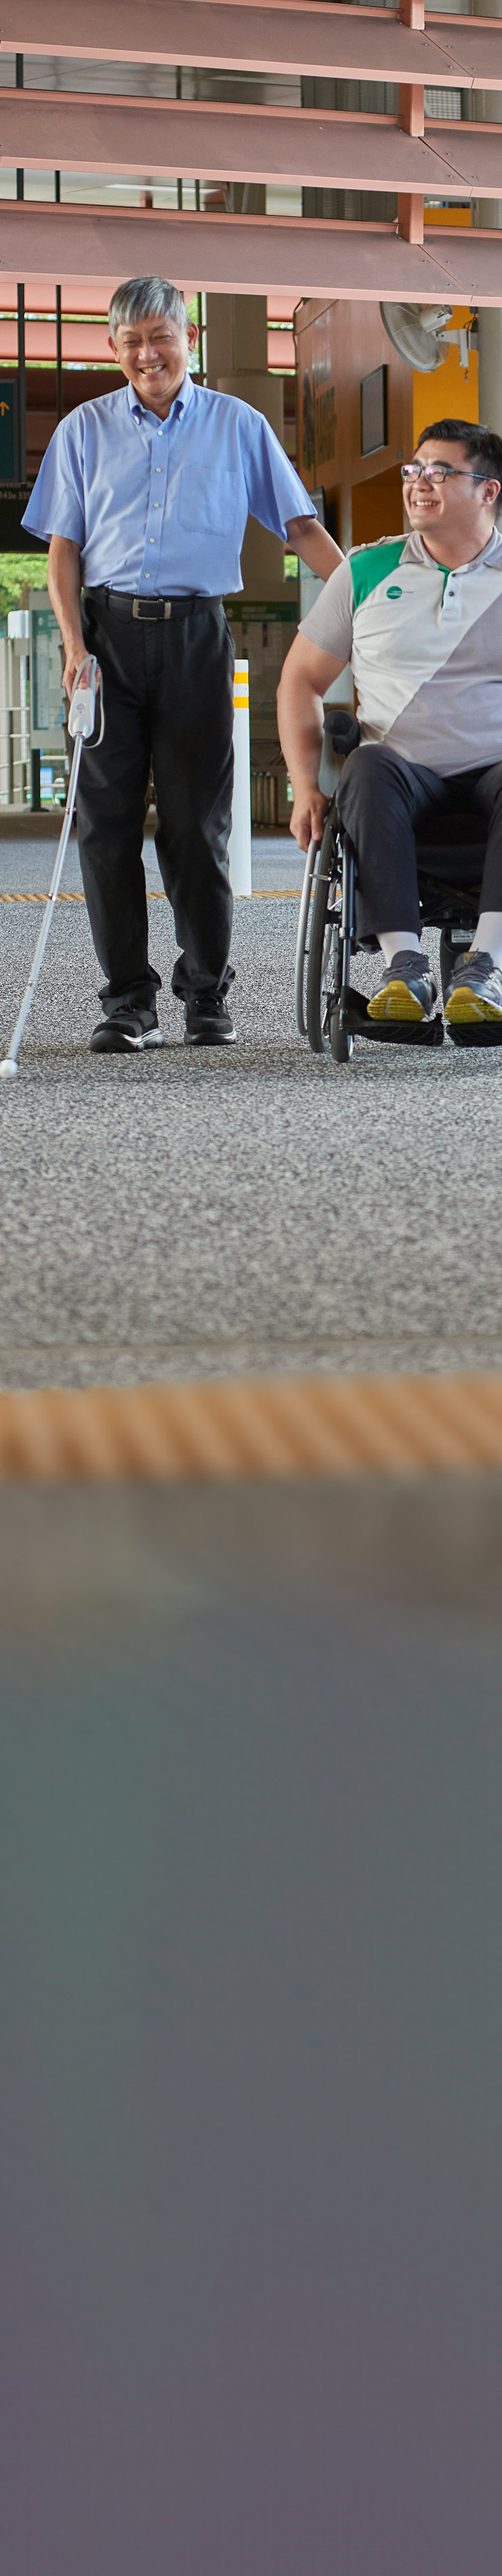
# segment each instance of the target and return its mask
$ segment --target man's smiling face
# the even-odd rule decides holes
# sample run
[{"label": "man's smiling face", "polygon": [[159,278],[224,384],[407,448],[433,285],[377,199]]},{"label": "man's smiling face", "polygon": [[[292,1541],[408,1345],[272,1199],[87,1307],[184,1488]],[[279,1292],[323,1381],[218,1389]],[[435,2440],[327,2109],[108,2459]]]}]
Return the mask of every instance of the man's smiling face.
[{"label": "man's smiling face", "polygon": [[483,476],[479,460],[472,464],[460,440],[439,440],[432,437],[426,439],[416,452],[414,462],[422,467],[436,464],[456,469],[447,474],[444,481],[429,481],[422,473],[417,483],[404,483],[404,500],[411,527],[420,531],[437,561],[470,561],[487,542],[493,525],[493,511],[499,487],[494,480]]},{"label": "man's smiling face", "polygon": [[172,403],[183,382],[190,356],[197,344],[197,327],[191,320],[184,329],[171,316],[153,315],[117,327],[115,341],[111,339],[109,344],[118,363],[145,408],[154,411],[159,417],[166,418]]}]

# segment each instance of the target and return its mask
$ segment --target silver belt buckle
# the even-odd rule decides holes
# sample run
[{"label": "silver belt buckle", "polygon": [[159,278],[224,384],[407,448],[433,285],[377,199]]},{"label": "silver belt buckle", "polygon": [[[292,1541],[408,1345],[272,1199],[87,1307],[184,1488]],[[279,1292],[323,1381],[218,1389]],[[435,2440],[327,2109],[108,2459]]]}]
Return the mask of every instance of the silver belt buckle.
[{"label": "silver belt buckle", "polygon": [[[156,612],[156,606],[161,604],[154,596],[147,601],[142,595],[133,597],[132,614],[133,618],[145,622],[161,622]],[[170,599],[162,602],[163,615],[164,619],[170,617],[172,603]]]}]

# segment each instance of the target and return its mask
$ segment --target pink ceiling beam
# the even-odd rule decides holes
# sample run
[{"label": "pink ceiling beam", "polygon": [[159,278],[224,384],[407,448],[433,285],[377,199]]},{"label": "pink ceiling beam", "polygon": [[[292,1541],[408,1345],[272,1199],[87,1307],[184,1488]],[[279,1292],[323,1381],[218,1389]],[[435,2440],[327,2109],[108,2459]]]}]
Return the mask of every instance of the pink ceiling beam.
[{"label": "pink ceiling beam", "polygon": [[393,11],[359,7],[296,5],[296,0],[275,0],[268,7],[263,0],[140,0],[86,0],[80,14],[73,17],[66,0],[3,0],[0,49],[106,60],[124,60],[279,73],[294,72],[322,76],[502,89],[501,29],[495,20],[433,15],[423,31],[407,25]]},{"label": "pink ceiling beam", "polygon": [[47,92],[0,90],[0,160],[13,166],[138,175],[195,177],[277,182],[475,196],[502,195],[502,127],[485,131],[470,123],[453,129],[430,124],[425,136],[406,132],[391,118],[350,118],[347,114],[201,103],[83,98]]},{"label": "pink ceiling beam", "polygon": [[[108,277],[104,275],[98,279],[65,274],[64,304],[67,314],[102,317],[106,314],[111,297],[117,282],[116,275]],[[25,296],[26,314],[34,313],[38,315],[50,312],[55,316],[55,306],[50,276],[36,273],[25,273]],[[17,312],[17,278],[8,277],[0,267],[0,310]]]},{"label": "pink ceiling beam", "polygon": [[[99,364],[105,369],[113,364],[108,344],[108,323],[68,322],[63,316],[62,331],[62,363]],[[56,313],[51,320],[27,321],[25,337],[26,359],[28,363],[49,361],[54,365],[56,350]],[[17,317],[7,320],[0,320],[0,352],[2,360],[17,358]]]},{"label": "pink ceiling beam", "polygon": [[265,217],[231,217],[35,205],[4,202],[1,231],[0,300],[2,269],[9,280],[35,273],[61,282],[80,269],[82,279],[96,280],[101,274],[118,281],[139,272],[161,274],[184,286],[189,278],[212,292],[274,293],[366,299],[450,300],[496,306],[501,303],[502,234],[465,229],[429,231],[425,245],[400,239],[391,225],[361,225],[294,219],[271,221]]}]

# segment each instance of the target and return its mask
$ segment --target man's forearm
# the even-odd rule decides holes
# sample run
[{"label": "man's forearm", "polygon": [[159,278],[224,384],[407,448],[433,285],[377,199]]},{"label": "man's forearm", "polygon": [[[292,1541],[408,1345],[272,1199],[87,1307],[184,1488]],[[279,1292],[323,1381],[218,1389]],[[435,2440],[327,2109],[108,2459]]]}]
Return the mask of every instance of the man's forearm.
[{"label": "man's forearm", "polygon": [[288,542],[311,571],[320,579],[327,581],[332,573],[343,562],[344,558],[338,546],[318,520],[309,516],[294,522],[288,523]]},{"label": "man's forearm", "polygon": [[317,788],[323,741],[323,701],[314,692],[307,691],[303,674],[296,674],[286,667],[279,687],[277,701],[279,736],[284,757],[294,788],[297,777]]},{"label": "man's forearm", "polygon": [[291,779],[294,800],[290,823],[291,831],[301,847],[307,849],[312,835],[320,837],[328,801],[319,789],[319,773],[323,742],[323,701],[312,691],[306,691],[304,675],[291,672],[286,665],[278,693],[277,707],[279,736],[284,757]]},{"label": "man's forearm", "polygon": [[65,654],[63,684],[70,696],[76,669],[85,651],[81,620],[81,569],[79,547],[64,537],[55,536],[51,539],[48,558],[48,587],[49,595],[61,632]]}]

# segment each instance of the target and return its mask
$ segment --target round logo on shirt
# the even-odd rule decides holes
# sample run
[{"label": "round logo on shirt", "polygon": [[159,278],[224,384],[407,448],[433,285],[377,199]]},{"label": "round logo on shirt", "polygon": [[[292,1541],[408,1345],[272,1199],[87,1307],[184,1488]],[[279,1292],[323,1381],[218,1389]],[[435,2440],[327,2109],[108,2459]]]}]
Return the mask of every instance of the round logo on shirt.
[{"label": "round logo on shirt", "polygon": [[400,586],[394,585],[388,588],[386,596],[390,599],[396,599],[402,597],[402,591]]}]

